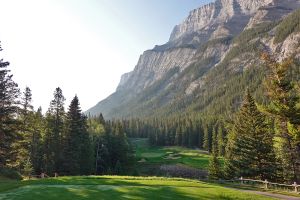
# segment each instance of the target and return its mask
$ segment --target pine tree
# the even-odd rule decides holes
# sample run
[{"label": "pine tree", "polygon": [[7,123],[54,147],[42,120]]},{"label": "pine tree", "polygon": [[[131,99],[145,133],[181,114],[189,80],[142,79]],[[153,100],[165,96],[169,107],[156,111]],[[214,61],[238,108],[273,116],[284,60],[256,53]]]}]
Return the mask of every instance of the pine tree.
[{"label": "pine tree", "polygon": [[32,134],[30,150],[30,159],[32,163],[33,170],[36,174],[40,174],[42,172],[43,160],[43,145],[42,136],[46,135],[45,134],[45,122],[44,115],[43,117],[41,106],[33,115],[31,130]]},{"label": "pine tree", "polygon": [[221,176],[221,168],[220,161],[219,161],[216,153],[213,153],[211,157],[210,156],[208,173],[209,179],[214,180],[216,180],[220,178]]},{"label": "pine tree", "polygon": [[227,170],[235,169],[235,175],[239,176],[264,179],[274,179],[276,172],[276,164],[275,155],[273,147],[273,135],[270,130],[265,117],[257,108],[254,101],[248,89],[243,102],[243,103],[235,119],[234,125],[229,137],[228,145],[226,155],[226,161],[225,174],[229,174]]},{"label": "pine tree", "polygon": [[99,118],[99,123],[103,125],[105,125],[105,120],[102,113],[100,113]]},{"label": "pine tree", "polygon": [[[17,133],[17,137],[15,141],[13,142],[12,147],[12,153],[15,154],[14,159],[15,157],[14,162],[9,163],[15,168],[18,169],[19,172],[23,174],[25,166],[29,164],[26,162],[30,162],[31,154],[32,137],[33,125],[33,117],[34,113],[33,111],[33,107],[31,104],[32,100],[32,96],[31,91],[29,87],[26,87],[22,97],[21,100],[21,104],[22,108],[20,110],[20,114],[18,119],[20,123],[20,126],[18,127],[19,131]],[[32,165],[31,162],[30,165]]]},{"label": "pine tree", "polygon": [[179,125],[176,129],[175,142],[176,145],[181,146],[182,144],[182,132],[180,127]]},{"label": "pine tree", "polygon": [[224,156],[225,154],[225,136],[222,125],[220,124],[219,123],[217,134],[218,151],[219,156]]},{"label": "pine tree", "polygon": [[64,152],[64,167],[65,173],[72,175],[80,175],[78,174],[86,175],[91,173],[92,165],[92,150],[90,141],[87,129],[86,117],[82,114],[79,105],[79,101],[77,96],[75,96],[72,101],[69,107],[69,110],[67,114],[67,121],[66,140]]},{"label": "pine tree", "polygon": [[55,172],[61,172],[62,163],[64,159],[63,156],[63,146],[65,146],[64,141],[65,117],[64,105],[65,99],[63,95],[62,91],[59,87],[55,89],[53,95],[54,99],[50,102],[50,106],[46,114],[46,131],[45,135],[44,150],[45,153],[44,158],[44,164],[46,172],[51,174]]},{"label": "pine tree", "polygon": [[123,171],[122,166],[120,161],[118,160],[116,163],[114,171],[116,175],[119,175],[123,173]]},{"label": "pine tree", "polygon": [[32,103],[32,93],[30,88],[28,87],[26,87],[24,92],[23,95],[22,99],[21,104],[23,108],[22,107],[21,113],[23,114],[24,120],[23,118],[23,122],[25,125],[27,121],[29,116],[29,113],[33,111],[33,107],[31,103]]},{"label": "pine tree", "polygon": [[[18,100],[20,93],[18,86],[13,80],[9,70],[6,68],[9,66],[9,62],[5,62],[2,60],[0,60],[0,168],[7,166],[7,164],[14,161],[11,152],[12,152],[11,145],[16,137],[15,133],[17,132],[18,128],[18,122],[16,118],[18,110],[19,101]],[[0,53],[2,50],[0,46]]]},{"label": "pine tree", "polygon": [[218,149],[217,138],[217,134],[214,127],[213,131],[212,142],[212,156],[210,157],[209,164],[209,179],[216,180],[220,178],[221,176],[221,165],[219,160],[218,159]]},{"label": "pine tree", "polygon": [[204,128],[203,133],[204,131],[204,135],[203,148],[204,149],[210,152],[211,152],[211,134],[209,130],[209,128],[207,124],[205,124],[203,128]]},{"label": "pine tree", "polygon": [[268,67],[269,75],[265,81],[268,97],[270,98],[271,102],[267,109],[268,114],[275,118],[277,137],[276,142],[277,154],[283,164],[284,174],[287,180],[298,181],[300,180],[300,109],[298,105],[300,97],[295,82],[293,82],[290,72],[294,64],[291,59],[287,59],[280,63],[276,62],[276,60],[267,54],[263,54],[262,57]]},{"label": "pine tree", "polygon": [[212,135],[212,153],[218,155],[219,154],[218,151],[218,146],[217,133],[215,128],[213,128]]},{"label": "pine tree", "polygon": [[[198,144],[199,148],[203,148],[204,139],[204,135],[203,128],[201,127],[198,128],[199,136],[199,146]],[[202,126],[202,122],[200,125]]]},{"label": "pine tree", "polygon": [[104,142],[100,142],[99,145],[100,147],[98,152],[98,156],[96,157],[97,161],[96,159],[97,164],[96,171],[97,174],[103,174],[107,172],[109,167],[109,152],[105,143]]},{"label": "pine tree", "polygon": [[51,124],[52,125],[51,129],[52,133],[51,132],[52,136],[53,140],[52,139],[53,144],[51,145],[53,149],[54,167],[54,171],[57,172],[61,171],[61,165],[64,159],[62,154],[63,150],[63,145],[64,129],[65,113],[64,106],[65,98],[63,95],[62,90],[58,87],[57,89],[56,87],[54,94],[54,98],[50,103],[50,107],[48,112],[52,115],[51,119],[53,120]]}]

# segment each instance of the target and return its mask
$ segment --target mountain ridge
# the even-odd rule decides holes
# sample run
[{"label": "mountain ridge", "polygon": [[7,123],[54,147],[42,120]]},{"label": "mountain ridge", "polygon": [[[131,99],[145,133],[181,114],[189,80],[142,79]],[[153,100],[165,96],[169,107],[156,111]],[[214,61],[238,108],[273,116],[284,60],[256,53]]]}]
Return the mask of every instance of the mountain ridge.
[{"label": "mountain ridge", "polygon": [[[116,92],[111,95],[86,112],[92,115],[96,115],[102,112],[107,118],[120,117],[124,117],[149,116],[154,115],[164,109],[164,115],[170,114],[167,108],[171,105],[178,108],[175,112],[186,110],[193,101],[200,98],[199,95],[205,96],[201,90],[204,88],[207,90],[214,86],[207,84],[216,78],[209,75],[227,59],[233,51],[239,44],[236,43],[237,38],[245,33],[249,34],[254,30],[259,29],[264,38],[256,38],[259,44],[260,48],[268,49],[272,52],[281,51],[280,57],[287,57],[285,52],[289,52],[289,45],[285,45],[285,49],[283,53],[279,44],[274,46],[272,40],[272,34],[276,29],[276,23],[300,6],[300,0],[289,0],[285,1],[275,0],[253,0],[249,1],[241,0],[216,0],[215,2],[191,11],[187,19],[175,27],[171,34],[170,39],[166,44],[158,46],[146,51],[141,55],[137,64],[133,71],[123,75]],[[249,42],[249,46],[241,47],[241,58],[230,58],[229,66],[220,74],[243,71],[251,65],[257,64],[257,58],[243,58],[243,53],[253,56],[250,52],[244,52],[250,46],[254,48]],[[185,104],[181,107],[177,104]],[[196,72],[187,72],[193,70]],[[237,67],[239,65],[244,67]]]}]

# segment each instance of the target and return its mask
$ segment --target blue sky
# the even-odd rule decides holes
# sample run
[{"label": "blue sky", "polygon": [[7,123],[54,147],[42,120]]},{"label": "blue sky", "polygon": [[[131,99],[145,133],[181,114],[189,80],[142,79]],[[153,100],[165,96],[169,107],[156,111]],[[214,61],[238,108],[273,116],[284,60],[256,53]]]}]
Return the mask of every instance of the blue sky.
[{"label": "blue sky", "polygon": [[6,60],[10,61],[15,80],[19,83],[21,88],[28,86],[32,89],[35,108],[42,106],[44,111],[47,110],[53,92],[56,87],[61,87],[66,98],[68,104],[74,95],[78,94],[83,111],[87,109],[114,92],[123,73],[133,70],[138,60],[139,56],[145,50],[153,48],[157,44],[163,44],[167,41],[174,26],[182,22],[191,10],[211,1],[208,0],[25,0],[0,0],[0,39],[4,50],[0,55]]}]

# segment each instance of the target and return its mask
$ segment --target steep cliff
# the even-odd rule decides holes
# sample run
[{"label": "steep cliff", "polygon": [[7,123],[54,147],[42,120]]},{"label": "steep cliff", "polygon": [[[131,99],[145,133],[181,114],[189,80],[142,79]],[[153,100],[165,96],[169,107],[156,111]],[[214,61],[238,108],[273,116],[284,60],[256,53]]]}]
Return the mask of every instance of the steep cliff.
[{"label": "steep cliff", "polygon": [[[246,73],[250,76],[254,73],[264,74],[253,66],[259,65],[258,52],[264,50],[272,51],[282,58],[294,54],[298,55],[299,49],[299,33],[294,30],[282,41],[276,43],[274,40],[279,34],[277,30],[287,16],[300,6],[300,0],[216,0],[215,2],[191,11],[188,17],[180,24],[176,26],[171,34],[169,41],[165,44],[146,51],[142,55],[133,71],[122,76],[121,80],[116,92],[86,112],[95,115],[101,112],[108,118],[117,117],[133,117],[138,116],[142,117],[154,115],[168,115],[175,112],[204,111],[220,102],[226,91],[228,84],[237,84],[229,81],[235,80]],[[244,86],[239,84],[238,92],[231,98],[233,105],[238,99]],[[249,82],[259,91],[259,82],[253,83]],[[216,113],[226,111],[215,109]]]}]

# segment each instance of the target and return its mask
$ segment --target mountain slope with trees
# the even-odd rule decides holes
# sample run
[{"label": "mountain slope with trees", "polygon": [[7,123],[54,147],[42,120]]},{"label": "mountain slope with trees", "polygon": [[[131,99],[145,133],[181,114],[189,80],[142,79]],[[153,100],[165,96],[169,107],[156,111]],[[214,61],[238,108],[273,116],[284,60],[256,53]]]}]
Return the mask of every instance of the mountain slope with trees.
[{"label": "mountain slope with trees", "polygon": [[116,92],[86,112],[92,115],[96,115],[102,112],[106,118],[166,116],[181,113],[201,112],[205,114],[226,114],[236,110],[241,103],[245,88],[249,86],[254,93],[254,97],[261,103],[265,101],[261,85],[263,79],[266,74],[259,57],[261,52],[267,51],[277,56],[279,60],[290,56],[299,57],[299,13],[300,4],[299,0],[279,1],[272,0],[252,1],[224,1],[218,0],[213,3],[192,11],[187,19],[175,28],[168,43],[147,51],[141,56],[137,65],[133,71],[123,76]]}]

